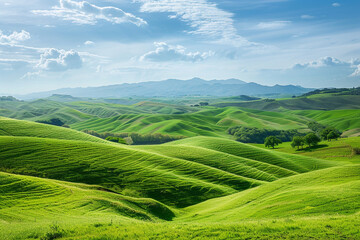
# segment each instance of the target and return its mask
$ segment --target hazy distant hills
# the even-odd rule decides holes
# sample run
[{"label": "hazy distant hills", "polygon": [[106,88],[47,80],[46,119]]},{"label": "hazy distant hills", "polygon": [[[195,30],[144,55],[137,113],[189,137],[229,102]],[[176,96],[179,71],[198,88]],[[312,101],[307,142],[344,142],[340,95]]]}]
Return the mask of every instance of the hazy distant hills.
[{"label": "hazy distant hills", "polygon": [[167,97],[190,96],[227,96],[250,95],[292,94],[297,95],[306,93],[314,89],[303,88],[299,86],[289,85],[283,86],[279,85],[271,86],[266,86],[255,83],[247,83],[238,79],[216,80],[207,81],[199,78],[195,78],[188,80],[184,80],[170,79],[162,81],[156,81],[136,83],[128,84],[130,83],[98,87],[76,88],[66,88],[45,92],[35,93],[22,96],[17,96],[23,99],[29,99],[49,97],[54,94],[64,94],[76,97],[105,98],[115,98],[141,96],[142,97]]}]

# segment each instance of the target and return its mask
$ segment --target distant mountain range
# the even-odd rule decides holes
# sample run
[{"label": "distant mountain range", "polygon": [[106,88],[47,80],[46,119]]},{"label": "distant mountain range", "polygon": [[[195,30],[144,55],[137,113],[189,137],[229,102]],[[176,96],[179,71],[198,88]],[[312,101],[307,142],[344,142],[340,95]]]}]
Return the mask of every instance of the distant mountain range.
[{"label": "distant mountain range", "polygon": [[170,79],[162,81],[156,81],[136,83],[126,83],[122,84],[98,87],[76,88],[65,88],[51,91],[35,93],[21,96],[16,96],[22,99],[32,99],[48,97],[54,94],[61,94],[70,95],[74,97],[105,98],[140,97],[169,97],[192,96],[220,96],[218,97],[247,95],[251,96],[280,95],[284,94],[291,95],[300,95],[311,91],[315,89],[304,88],[300,86],[288,85],[284,86],[280,85],[270,86],[266,86],[251,82],[251,84],[237,79],[217,80],[212,80],[208,81],[198,78],[194,78],[189,80],[184,80]]}]

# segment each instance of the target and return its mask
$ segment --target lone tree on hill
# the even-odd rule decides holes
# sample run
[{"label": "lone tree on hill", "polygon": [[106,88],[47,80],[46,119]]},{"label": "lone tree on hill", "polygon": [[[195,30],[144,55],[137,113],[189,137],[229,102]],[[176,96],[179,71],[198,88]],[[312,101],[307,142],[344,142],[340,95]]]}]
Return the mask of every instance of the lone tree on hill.
[{"label": "lone tree on hill", "polygon": [[318,145],[318,143],[322,140],[314,133],[310,133],[306,135],[304,139],[306,144],[309,146],[310,149],[313,145],[314,146]]},{"label": "lone tree on hill", "polygon": [[293,140],[291,144],[292,148],[293,148],[297,147],[298,151],[301,146],[302,149],[305,144],[305,142],[304,137],[299,136],[295,136],[294,135]]},{"label": "lone tree on hill", "polygon": [[276,146],[282,143],[282,141],[274,136],[268,136],[267,138],[266,136],[265,143],[265,147],[269,147],[267,148],[272,147],[274,150],[275,146]]}]

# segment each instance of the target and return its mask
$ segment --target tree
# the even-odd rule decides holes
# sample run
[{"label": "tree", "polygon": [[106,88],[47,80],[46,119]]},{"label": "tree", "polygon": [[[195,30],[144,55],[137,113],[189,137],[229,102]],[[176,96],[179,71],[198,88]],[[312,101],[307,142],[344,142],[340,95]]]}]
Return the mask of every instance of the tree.
[{"label": "tree", "polygon": [[[336,139],[341,136],[339,135],[341,134],[338,130],[333,127],[328,127],[324,129],[320,132],[320,136],[321,136],[323,140],[327,140],[330,141],[332,139]],[[331,137],[333,138],[328,139],[329,133],[330,135],[330,137]],[[331,135],[330,133],[333,132]]]},{"label": "tree", "polygon": [[315,146],[322,140],[314,133],[310,133],[306,135],[304,139],[306,144],[310,147],[309,148],[313,147],[311,146]]},{"label": "tree", "polygon": [[298,150],[301,146],[302,149],[305,143],[305,141],[303,137],[299,136],[295,136],[294,135],[293,140],[291,144],[292,148],[298,147],[297,148]]},{"label": "tree", "polygon": [[207,102],[200,102],[200,104],[199,102],[200,106],[208,106],[210,104]]},{"label": "tree", "polygon": [[327,136],[327,140],[330,141],[333,139],[337,140],[340,136],[340,134],[335,131],[331,131]]},{"label": "tree", "polygon": [[268,148],[271,146],[273,148],[275,148],[276,145],[277,147],[277,145],[282,143],[282,141],[274,136],[268,136],[267,138],[266,136],[265,143],[265,147],[269,147]]}]

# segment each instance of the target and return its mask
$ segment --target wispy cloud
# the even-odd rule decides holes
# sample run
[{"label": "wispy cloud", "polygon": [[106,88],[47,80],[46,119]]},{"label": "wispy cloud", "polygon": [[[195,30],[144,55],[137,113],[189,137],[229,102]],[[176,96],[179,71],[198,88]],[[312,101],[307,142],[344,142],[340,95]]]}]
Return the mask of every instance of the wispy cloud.
[{"label": "wispy cloud", "polygon": [[130,13],[128,13],[119,8],[111,6],[104,7],[100,7],[85,1],[80,1],[80,2],[69,0],[59,0],[59,6],[55,6],[48,10],[33,10],[32,13],[45,16],[49,16],[61,18],[65,20],[71,21],[77,24],[88,24],[92,25],[96,24],[99,20],[103,20],[114,24],[131,23],[139,26],[148,24],[147,22],[141,18],[137,17]]},{"label": "wispy cloud", "polygon": [[280,29],[285,27],[291,24],[291,21],[271,21],[269,22],[261,22],[258,24],[256,26],[257,29],[266,30],[271,30]]},{"label": "wispy cloud", "polygon": [[306,15],[301,15],[301,19],[314,19],[315,17],[311,15],[308,15],[304,14]]},{"label": "wispy cloud", "polygon": [[221,39],[227,41],[232,41],[238,45],[243,46],[255,45],[254,44],[238,34],[236,29],[234,26],[233,14],[218,8],[215,3],[211,3],[206,0],[191,0],[187,1],[179,0],[136,0],[137,2],[141,2],[142,4],[140,11],[145,12],[167,12],[175,14],[168,17],[173,18],[177,18],[187,23],[193,29],[187,33],[201,35],[213,38],[214,39]]},{"label": "wispy cloud", "polygon": [[143,60],[159,62],[176,61],[191,61],[189,62],[201,61],[214,54],[211,52],[206,52],[202,53],[198,52],[187,52],[185,47],[179,45],[175,46],[168,45],[167,43],[163,42],[155,42],[154,44],[156,48],[154,51],[151,51],[141,56],[140,60],[143,61]]},{"label": "wispy cloud", "polygon": [[341,5],[342,4],[336,2],[331,5],[334,7],[340,7]]}]

